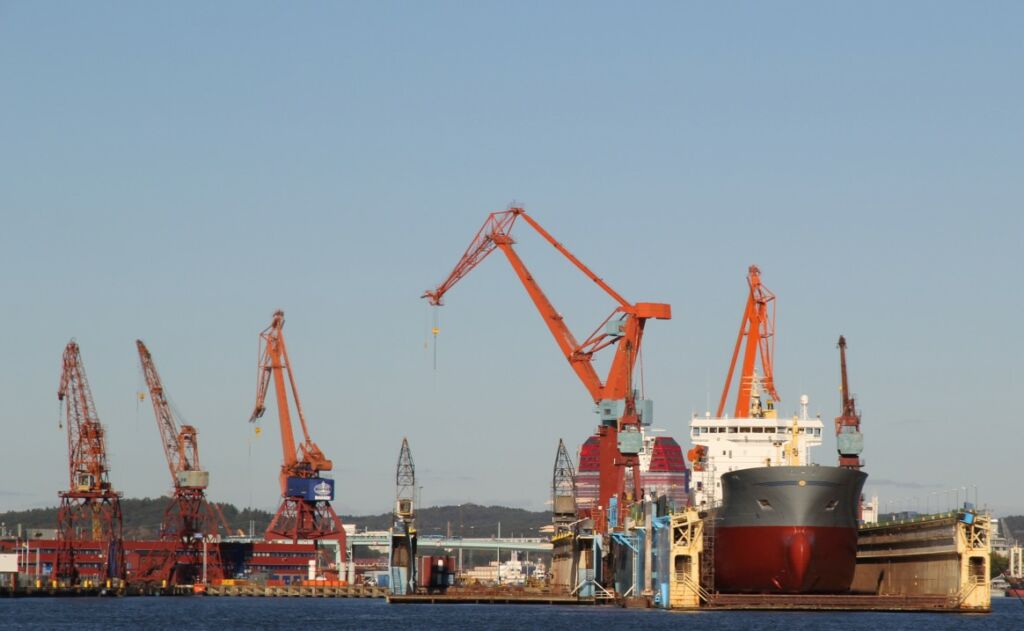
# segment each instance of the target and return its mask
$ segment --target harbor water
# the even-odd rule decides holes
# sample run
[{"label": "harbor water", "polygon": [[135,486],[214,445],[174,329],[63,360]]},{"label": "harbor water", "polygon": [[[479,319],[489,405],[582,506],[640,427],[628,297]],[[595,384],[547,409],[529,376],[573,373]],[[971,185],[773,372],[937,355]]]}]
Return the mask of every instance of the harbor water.
[{"label": "harbor water", "polygon": [[724,611],[676,612],[656,610],[631,610],[607,607],[512,605],[389,605],[381,599],[336,599],[200,598],[142,597],[138,598],[28,598],[0,600],[0,628],[24,630],[57,629],[91,630],[140,629],[196,629],[200,630],[312,628],[319,629],[543,629],[612,628],[677,629],[695,626],[705,631],[724,629],[775,629],[789,631],[819,631],[876,628],[896,631],[905,629],[954,630],[958,631],[1024,629],[1024,603],[1015,598],[993,598],[991,614],[832,612],[748,612]]}]

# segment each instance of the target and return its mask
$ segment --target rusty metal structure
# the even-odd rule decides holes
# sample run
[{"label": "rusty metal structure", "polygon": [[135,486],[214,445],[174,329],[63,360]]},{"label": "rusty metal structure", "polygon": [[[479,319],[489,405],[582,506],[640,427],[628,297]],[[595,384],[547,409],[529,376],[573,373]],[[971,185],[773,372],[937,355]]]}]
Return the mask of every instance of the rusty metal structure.
[{"label": "rusty metal structure", "polygon": [[552,485],[552,499],[553,521],[557,532],[576,520],[577,506],[576,474],[570,455],[563,442],[560,438],[553,470]]},{"label": "rusty metal structure", "polygon": [[217,530],[217,513],[207,500],[205,491],[209,482],[209,473],[202,468],[199,461],[198,430],[191,424],[178,424],[150,352],[140,339],[136,343],[173,486],[173,496],[164,514],[160,534],[162,540],[174,542],[175,546],[151,561],[149,567],[143,570],[144,578],[164,582],[170,585],[206,583],[223,577],[218,545],[207,545]]},{"label": "rusty metal structure", "polygon": [[[741,348],[746,344],[744,350],[734,414],[734,418],[758,417],[766,412],[780,399],[774,385],[773,370],[775,319],[775,295],[762,284],[758,267],[752,264],[748,270],[748,297],[741,320],[737,339],[716,416],[722,418],[733,379]],[[768,401],[762,404],[754,382],[758,382],[768,396]],[[759,355],[763,373],[759,378],[755,373],[755,364]]]},{"label": "rusty metal structure", "polygon": [[[600,419],[598,431],[600,447],[599,503],[591,510],[598,531],[602,533],[618,527],[626,505],[641,498],[638,454],[642,448],[641,423],[652,423],[653,405],[651,401],[640,399],[634,387],[634,368],[640,353],[645,324],[648,319],[670,319],[671,305],[662,303],[630,303],[585,265],[520,207],[512,207],[507,210],[490,214],[448,277],[437,287],[422,294],[434,306],[440,306],[447,292],[495,250],[502,250],[533,302],[561,351],[597,406]],[[511,230],[520,218],[616,303],[612,312],[583,342],[579,343],[515,250]],[[594,355],[605,348],[614,348],[614,354],[607,376],[602,381],[593,364]],[[631,489],[625,489],[626,469],[633,471]]]},{"label": "rusty metal structure", "polygon": [[847,375],[846,350],[847,347],[845,337],[841,335],[838,342],[841,362],[841,415],[835,419],[835,426],[840,467],[858,470],[862,469],[862,462],[860,456],[863,450],[863,435],[860,430],[860,414],[856,407],[855,397],[850,393]]},{"label": "rusty metal structure", "polygon": [[[265,399],[272,379],[276,397],[283,457],[279,477],[282,501],[266,532],[266,539],[311,540],[317,543],[326,539],[337,539],[341,564],[345,562],[346,539],[342,524],[330,503],[334,498],[334,480],[321,475],[333,469],[333,463],[311,439],[296,387],[295,379],[283,334],[284,312],[278,309],[273,315],[271,324],[260,333],[261,346],[258,373],[256,403],[249,422],[256,422],[265,413]],[[292,426],[288,393],[290,389],[304,439],[297,448]],[[324,559],[319,569],[328,575],[339,571]]]},{"label": "rusty metal structure", "polygon": [[403,437],[399,457],[397,462],[395,479],[396,495],[393,526],[391,530],[389,554],[389,569],[391,583],[394,587],[394,593],[400,594],[415,593],[418,581],[416,560],[417,546],[417,533],[415,525],[416,497],[416,484],[415,467],[407,438]]},{"label": "rusty metal structure", "polygon": [[[89,565],[100,568],[96,579],[103,581],[123,580],[125,575],[120,494],[113,489],[109,477],[104,428],[98,417],[77,342],[70,340],[63,353],[62,372],[57,394],[60,401],[64,402],[64,421],[67,425],[69,489],[59,493],[60,501],[58,512],[58,552],[54,575],[61,584],[70,586],[80,583],[79,567]],[[97,559],[82,552],[84,542],[100,542],[100,552]]]}]

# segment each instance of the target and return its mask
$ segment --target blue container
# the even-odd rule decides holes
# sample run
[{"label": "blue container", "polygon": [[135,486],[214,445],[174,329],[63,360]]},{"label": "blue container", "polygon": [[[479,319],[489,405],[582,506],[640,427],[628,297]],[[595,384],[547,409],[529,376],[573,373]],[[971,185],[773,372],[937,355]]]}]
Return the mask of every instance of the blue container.
[{"label": "blue container", "polygon": [[307,478],[289,477],[287,481],[287,495],[290,497],[300,497],[307,501],[330,501],[334,499],[334,480],[322,478]]}]

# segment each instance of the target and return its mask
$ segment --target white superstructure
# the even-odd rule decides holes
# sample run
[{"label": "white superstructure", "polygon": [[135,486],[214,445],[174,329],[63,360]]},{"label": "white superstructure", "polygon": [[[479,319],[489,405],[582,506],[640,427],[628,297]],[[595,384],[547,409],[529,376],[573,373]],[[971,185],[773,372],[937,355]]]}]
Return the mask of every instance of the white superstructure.
[{"label": "white superstructure", "polygon": [[[692,443],[698,448],[703,448],[703,457],[694,464],[690,487],[697,508],[709,508],[719,505],[722,499],[721,476],[725,473],[746,468],[800,464],[811,464],[810,449],[821,444],[824,425],[819,418],[807,418],[807,395],[801,397],[801,415],[788,420],[778,417],[771,400],[763,409],[756,384],[752,395],[751,416],[746,418],[712,418],[709,411],[703,418],[695,414],[690,423]],[[793,440],[795,427],[797,439]]]}]

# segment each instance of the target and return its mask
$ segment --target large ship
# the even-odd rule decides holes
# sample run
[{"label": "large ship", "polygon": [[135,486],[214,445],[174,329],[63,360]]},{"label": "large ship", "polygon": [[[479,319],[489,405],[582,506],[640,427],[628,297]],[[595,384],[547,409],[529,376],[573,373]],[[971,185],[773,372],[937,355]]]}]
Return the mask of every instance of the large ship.
[{"label": "large ship", "polygon": [[[856,562],[858,514],[862,488],[867,476],[857,469],[812,465],[809,450],[821,444],[824,425],[819,417],[808,418],[808,396],[802,396],[800,414],[786,420],[779,418],[776,408],[779,399],[773,383],[772,359],[774,328],[774,295],[761,285],[759,269],[751,266],[748,281],[751,291],[717,415],[694,416],[690,423],[693,448],[689,453],[693,466],[690,489],[697,507],[709,512],[708,528],[715,544],[706,551],[713,563],[712,589],[725,593],[843,593],[850,589]],[[734,417],[722,414],[744,337],[747,342],[740,377]],[[762,375],[753,371],[756,358],[761,357]]]}]

